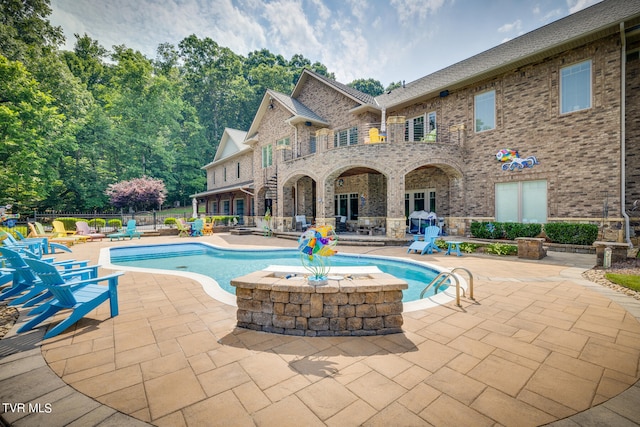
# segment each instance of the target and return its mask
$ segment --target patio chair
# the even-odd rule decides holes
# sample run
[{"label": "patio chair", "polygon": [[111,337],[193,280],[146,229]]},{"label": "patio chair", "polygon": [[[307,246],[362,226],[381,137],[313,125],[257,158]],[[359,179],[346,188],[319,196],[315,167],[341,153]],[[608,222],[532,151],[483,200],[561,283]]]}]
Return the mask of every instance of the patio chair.
[{"label": "patio chair", "polygon": [[75,242],[79,242],[84,243],[90,238],[88,236],[84,236],[78,235],[76,231],[66,230],[64,223],[60,221],[54,220],[52,224],[54,231],[57,235],[57,237],[64,238],[71,238],[75,240]]},{"label": "patio chair", "polygon": [[64,252],[73,252],[66,245],[53,242],[51,242],[49,238],[45,237],[24,237],[19,231],[15,230],[14,232],[18,238],[18,243],[40,242],[43,248],[43,252],[46,254],[50,253],[55,254],[57,250]]},{"label": "patio chair", "polygon": [[98,233],[94,230],[90,230],[88,223],[83,221],[76,221],[76,228],[78,235],[88,236],[90,241],[97,240],[102,240],[105,236],[104,234]]},{"label": "patio chair", "polygon": [[213,235],[214,227],[214,226],[213,222],[209,223],[210,222],[204,222],[203,229],[203,234],[206,235]]},{"label": "patio chair", "polygon": [[[42,224],[38,222],[28,223],[30,231],[27,237],[30,238],[47,238],[48,240],[50,249],[52,253],[55,253],[55,249],[60,249],[64,251],[71,252],[68,246],[72,246],[76,240],[72,238],[64,237],[57,237],[57,233],[46,233]],[[52,246],[52,243],[56,243],[56,245]],[[67,247],[64,249],[61,247],[63,246]]]},{"label": "patio chair", "polygon": [[[72,309],[71,314],[65,319],[49,330],[43,337],[47,339],[55,336],[80,320],[104,302],[109,300],[111,317],[118,316],[118,304],[117,293],[118,277],[125,273],[120,272],[97,278],[73,282],[66,282],[57,269],[51,265],[37,260],[25,259],[26,262],[34,273],[55,297],[43,311],[27,322],[18,329],[18,334],[30,330],[63,309]],[[108,281],[108,287],[96,284],[104,281]]]},{"label": "patio chair", "polygon": [[[12,286],[0,294],[0,301],[4,300],[11,297],[18,297],[9,303],[10,306],[24,305],[22,307],[28,307],[52,297],[51,293],[46,293],[47,289],[42,285],[26,263],[25,259],[33,259],[28,254],[24,254],[7,248],[0,248],[0,256],[4,262],[10,267],[13,272],[13,278]],[[62,276],[66,279],[89,279],[97,276],[97,271],[99,266],[88,266],[88,261],[64,261],[56,263],[51,260],[46,261],[38,260],[47,264],[57,269],[59,268],[63,269]],[[19,295],[25,292],[27,292],[23,295]]]},{"label": "patio chair", "polygon": [[203,228],[204,224],[202,219],[196,219],[193,223],[191,227],[191,236],[197,237],[198,236],[203,236]]},{"label": "patio chair", "polygon": [[430,226],[425,229],[424,240],[420,241],[418,240],[413,242],[409,247],[407,251],[408,254],[413,250],[417,252],[420,251],[421,255],[427,252],[432,255],[433,251],[440,252],[440,249],[436,246],[435,241],[440,233],[440,228],[437,226]]},{"label": "patio chair", "polygon": [[[296,231],[304,231],[312,225],[306,221],[306,216],[304,215],[296,215],[295,218],[296,227]],[[297,229],[300,228],[300,230]]]},{"label": "patio chair", "polygon": [[190,236],[191,232],[190,226],[189,225],[185,223],[183,219],[177,219],[176,224],[176,226],[179,232],[178,235],[180,237],[186,237]]},{"label": "patio chair", "polygon": [[378,128],[370,128],[369,131],[369,143],[376,143],[385,142],[386,137],[383,135],[381,135]]},{"label": "patio chair", "polygon": [[125,239],[128,237],[131,241],[135,237],[140,238],[143,232],[137,230],[136,225],[136,221],[132,219],[127,222],[127,227],[119,232],[107,235],[111,241],[116,240]]}]

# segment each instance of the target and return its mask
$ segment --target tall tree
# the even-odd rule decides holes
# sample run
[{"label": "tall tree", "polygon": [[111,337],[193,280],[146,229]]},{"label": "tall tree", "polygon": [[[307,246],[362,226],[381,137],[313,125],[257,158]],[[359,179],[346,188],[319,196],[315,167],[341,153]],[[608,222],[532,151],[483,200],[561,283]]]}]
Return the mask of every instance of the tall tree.
[{"label": "tall tree", "polygon": [[348,86],[375,97],[376,96],[380,95],[384,92],[384,88],[380,82],[372,78],[367,79],[357,79],[347,84]]},{"label": "tall tree", "polygon": [[0,54],[0,183],[0,204],[10,203],[17,206],[17,209],[31,209],[46,197],[48,188],[47,183],[51,181],[50,169],[45,166],[50,152],[57,151],[55,134],[61,129],[63,117],[52,104],[53,98],[40,90],[39,86],[20,61],[11,61]]}]

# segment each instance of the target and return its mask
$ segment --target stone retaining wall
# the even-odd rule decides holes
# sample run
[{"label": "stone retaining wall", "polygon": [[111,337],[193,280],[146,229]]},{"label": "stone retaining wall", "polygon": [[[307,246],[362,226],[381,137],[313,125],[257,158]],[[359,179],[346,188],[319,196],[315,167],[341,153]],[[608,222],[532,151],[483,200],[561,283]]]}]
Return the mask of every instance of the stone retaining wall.
[{"label": "stone retaining wall", "polygon": [[298,276],[289,278],[284,274],[261,270],[232,280],[231,285],[236,287],[237,308],[237,325],[244,328],[282,334],[304,336],[362,336],[398,333],[402,332],[403,316],[402,291],[408,288],[408,283],[385,273],[377,273],[362,275],[346,275],[341,280],[331,279],[324,285],[310,285],[306,278]]}]

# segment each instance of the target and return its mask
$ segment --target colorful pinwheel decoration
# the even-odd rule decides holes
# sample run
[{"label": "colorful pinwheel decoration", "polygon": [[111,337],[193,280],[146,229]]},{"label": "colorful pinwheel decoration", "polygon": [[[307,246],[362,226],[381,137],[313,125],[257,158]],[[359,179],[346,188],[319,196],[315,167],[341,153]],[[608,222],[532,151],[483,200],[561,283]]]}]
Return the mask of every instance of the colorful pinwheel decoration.
[{"label": "colorful pinwheel decoration", "polygon": [[312,275],[310,280],[319,281],[326,280],[330,265],[328,258],[336,253],[337,237],[333,227],[329,225],[322,225],[307,229],[300,237],[298,241],[298,249],[301,254],[301,260],[303,267],[309,271]]}]

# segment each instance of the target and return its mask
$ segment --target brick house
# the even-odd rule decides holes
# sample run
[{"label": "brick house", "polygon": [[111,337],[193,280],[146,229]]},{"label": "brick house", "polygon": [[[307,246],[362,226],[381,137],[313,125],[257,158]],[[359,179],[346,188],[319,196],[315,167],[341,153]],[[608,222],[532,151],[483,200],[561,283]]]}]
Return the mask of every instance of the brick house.
[{"label": "brick house", "polygon": [[[294,229],[293,216],[305,215],[309,221],[334,224],[337,218],[345,218],[350,225],[371,224],[391,238],[404,237],[409,213],[418,210],[432,211],[443,220],[450,234],[468,235],[470,222],[484,220],[534,222],[578,221],[602,225],[605,240],[620,240],[635,237],[640,209],[632,205],[640,196],[640,0],[607,0],[374,98],[305,69],[290,96],[268,90],[243,141],[244,148],[225,157],[222,141],[214,162],[206,166],[208,190],[194,196],[206,200],[210,213],[222,212],[221,194],[233,194],[245,200],[243,214],[247,223],[270,207],[278,230]],[[216,179],[236,156],[243,158],[242,165],[252,165],[251,176],[227,183]],[[520,158],[501,162],[496,157],[503,150],[508,155],[516,150]]]}]

